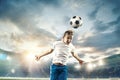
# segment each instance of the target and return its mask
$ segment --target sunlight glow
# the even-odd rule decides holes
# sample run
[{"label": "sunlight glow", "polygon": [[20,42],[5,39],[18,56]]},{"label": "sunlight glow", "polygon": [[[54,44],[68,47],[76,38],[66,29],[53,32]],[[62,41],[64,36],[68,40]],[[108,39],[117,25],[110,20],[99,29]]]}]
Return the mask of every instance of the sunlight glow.
[{"label": "sunlight glow", "polygon": [[106,63],[102,60],[98,60],[100,61],[94,62],[95,63],[89,62],[86,66],[87,70],[90,71],[96,68],[104,65]]},{"label": "sunlight glow", "polygon": [[95,64],[93,64],[93,67],[96,68],[98,66]]},{"label": "sunlight glow", "polygon": [[28,51],[29,52],[34,52],[39,50],[38,43],[39,42],[31,41],[25,41],[27,42],[23,42],[20,46],[21,49],[24,50]]},{"label": "sunlight glow", "polygon": [[104,61],[103,60],[99,60],[98,63],[99,67],[100,66],[104,65]]},{"label": "sunlight glow", "polygon": [[91,71],[93,68],[93,64],[92,63],[88,63],[87,66],[87,70]]},{"label": "sunlight glow", "polygon": [[95,50],[95,48],[91,47],[84,47],[86,48],[82,47],[80,47],[75,51],[80,52],[94,52]]},{"label": "sunlight glow", "polygon": [[81,68],[80,64],[77,64],[73,67],[77,70],[80,70]]},{"label": "sunlight glow", "polygon": [[15,73],[15,69],[11,69],[11,73],[15,74],[13,73]]},{"label": "sunlight glow", "polygon": [[9,61],[11,60],[11,57],[9,56],[8,55],[6,59]]},{"label": "sunlight glow", "polygon": [[35,59],[35,55],[31,53],[30,53],[26,55],[26,60],[29,62],[33,61]]}]

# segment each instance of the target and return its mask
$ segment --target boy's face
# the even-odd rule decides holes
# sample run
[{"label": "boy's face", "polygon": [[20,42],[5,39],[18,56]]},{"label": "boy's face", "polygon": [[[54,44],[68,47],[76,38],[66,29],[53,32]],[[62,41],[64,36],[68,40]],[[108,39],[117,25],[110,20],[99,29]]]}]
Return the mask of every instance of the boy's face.
[{"label": "boy's face", "polygon": [[63,41],[67,44],[71,43],[73,36],[73,34],[70,34],[66,33],[63,39]]}]

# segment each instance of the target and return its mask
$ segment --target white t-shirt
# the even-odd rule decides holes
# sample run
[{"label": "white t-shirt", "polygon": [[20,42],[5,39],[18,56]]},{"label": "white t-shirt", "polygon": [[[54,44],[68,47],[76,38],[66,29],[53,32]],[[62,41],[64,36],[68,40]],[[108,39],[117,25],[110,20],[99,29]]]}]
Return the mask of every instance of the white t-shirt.
[{"label": "white t-shirt", "polygon": [[60,63],[64,65],[68,64],[67,63],[68,58],[72,51],[73,53],[75,49],[75,48],[71,43],[68,45],[66,44],[62,41],[56,41],[53,45],[52,49],[54,49],[54,54],[52,63]]}]

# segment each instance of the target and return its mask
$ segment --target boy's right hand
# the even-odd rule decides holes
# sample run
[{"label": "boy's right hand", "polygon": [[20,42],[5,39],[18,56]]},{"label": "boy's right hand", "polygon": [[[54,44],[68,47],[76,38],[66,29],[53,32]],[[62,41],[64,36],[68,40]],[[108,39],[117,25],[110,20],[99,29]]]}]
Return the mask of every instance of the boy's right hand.
[{"label": "boy's right hand", "polygon": [[36,55],[35,57],[35,61],[36,59],[38,61],[40,58],[41,57]]}]

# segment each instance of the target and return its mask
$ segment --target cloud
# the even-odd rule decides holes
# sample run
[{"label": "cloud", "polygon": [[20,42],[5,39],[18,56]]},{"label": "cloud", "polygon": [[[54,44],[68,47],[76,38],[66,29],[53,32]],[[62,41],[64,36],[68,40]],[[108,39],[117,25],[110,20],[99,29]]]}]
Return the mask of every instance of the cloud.
[{"label": "cloud", "polygon": [[48,0],[37,0],[37,2],[39,2],[43,4],[51,5],[55,7],[62,5],[59,3],[62,3],[58,0],[50,0],[52,1]]},{"label": "cloud", "polygon": [[[36,11],[37,12],[41,11],[39,12],[42,13],[42,11],[46,6],[50,6],[50,5],[54,7],[56,7],[60,6],[60,1],[58,0],[51,0],[53,1],[45,0],[33,0],[35,1],[29,0],[25,0],[27,1],[21,0],[20,1],[14,0],[11,1],[7,0],[1,0],[0,3],[0,12],[1,10],[0,16],[2,17],[6,15],[6,14],[10,14],[7,16],[12,16],[12,17],[16,16],[20,16],[21,13],[21,16],[24,16],[26,12],[30,11],[29,12],[31,13]],[[16,14],[17,13],[17,15],[13,15]],[[8,13],[3,13],[6,12]]]},{"label": "cloud", "polygon": [[118,37],[115,36],[115,34],[111,33],[108,34],[100,34],[93,37],[87,38],[84,45],[87,46],[93,47],[97,48],[97,49],[102,51],[106,50],[110,48],[119,47],[120,46],[119,43],[120,45]]},{"label": "cloud", "polygon": [[[96,19],[97,14],[101,7],[102,5],[103,7],[103,5],[102,1],[95,1],[90,3],[93,5],[95,5],[95,7],[92,9],[91,10],[92,12],[88,14],[88,17],[93,20]],[[98,5],[96,5],[96,4],[97,4]]]},{"label": "cloud", "polygon": [[120,24],[119,22],[120,20],[119,16],[118,19],[117,17],[115,21],[108,22],[110,23],[105,23],[101,21],[100,23],[100,21],[96,21],[94,24],[94,27],[93,28],[95,32],[94,32],[96,35],[90,38],[87,39],[89,40],[85,39],[88,41],[84,43],[88,44],[90,44],[88,43],[93,41],[95,42],[91,44],[97,43],[96,44],[95,48],[96,46],[97,48],[97,44],[100,49],[101,46],[101,50],[103,50],[111,48],[115,48],[120,46],[119,40],[120,38],[118,37],[120,32],[120,29],[118,28]]},{"label": "cloud", "polygon": [[106,3],[115,7],[112,9],[113,13],[119,15],[120,11],[120,4],[119,6],[120,1],[118,0],[111,1],[113,0],[109,1],[110,0],[105,0],[105,4]]},{"label": "cloud", "polygon": [[[102,51],[106,51],[108,49],[112,48],[116,48],[120,46],[119,40],[120,38],[118,37],[120,32],[120,29],[118,28],[120,24],[119,21],[120,21],[119,18],[119,16],[116,20],[108,23],[105,23],[101,21],[97,21],[97,19],[95,23],[94,22],[94,27],[92,28],[93,30],[92,34],[94,34],[92,36],[84,37],[83,38],[84,42],[80,44],[83,45],[86,47],[88,46],[89,47],[95,47],[97,50]],[[87,35],[86,33],[85,35]]]},{"label": "cloud", "polygon": [[[37,26],[36,21],[35,21],[37,17],[41,18],[42,15],[43,13],[42,12],[43,12],[44,8],[48,7],[48,6],[55,7],[55,6],[59,6],[59,1],[58,0],[52,0],[52,1],[49,1],[49,0],[35,0],[35,1],[32,1],[32,0],[26,0],[25,2],[24,0],[18,1],[17,0],[9,1],[9,0],[1,0],[1,2],[0,2],[0,11],[1,13],[0,13],[0,21],[2,23],[0,27],[3,30],[1,30],[2,32],[6,32],[5,36],[7,34],[9,37],[2,37],[2,39],[4,41],[3,43],[5,43],[6,44],[6,42],[5,41],[11,42],[11,41],[8,41],[8,39],[13,40],[12,42],[14,42],[15,40],[21,39],[19,40],[20,41],[20,40],[25,40],[26,38],[31,37],[31,38],[34,37],[36,39],[41,41],[43,40],[44,42],[42,44],[44,44],[44,45],[47,44],[46,42],[49,42],[50,38],[56,39],[55,38],[56,36],[47,30],[47,29],[45,30],[45,29],[42,29],[40,28],[42,25],[39,25],[40,27]],[[9,43],[9,45],[13,44],[13,43]],[[6,49],[8,45],[6,45]],[[15,39],[14,41],[13,39]],[[13,38],[13,39],[10,38]],[[6,23],[8,23],[6,24]],[[11,25],[11,24],[13,24]],[[11,37],[11,36],[13,36]],[[6,40],[4,41],[4,40]],[[45,41],[45,40],[47,40]],[[10,30],[11,29],[11,30]],[[4,34],[3,34],[4,35]],[[2,35],[1,35],[2,36]],[[47,41],[48,40],[48,41]],[[15,45],[15,44],[14,44]],[[5,46],[4,46],[5,47]],[[14,47],[15,47],[15,46]]]},{"label": "cloud", "polygon": [[[91,9],[91,13],[88,15],[90,19],[94,20],[93,25],[91,28],[91,31],[93,35],[87,38],[82,39],[85,41],[81,44],[83,45],[87,47],[87,46],[94,47],[99,50],[102,51],[106,50],[110,48],[115,48],[120,46],[119,43],[120,45],[119,40],[119,36],[118,38],[120,31],[120,29],[118,27],[120,24],[119,22],[120,20],[118,13],[119,13],[119,10],[117,12],[113,12],[114,10],[119,9],[119,6],[118,4],[119,0],[111,1],[107,0],[103,1],[96,1],[91,4],[94,4],[95,9],[94,7],[92,11]],[[101,11],[103,11],[105,10],[104,9],[109,11],[107,12],[111,12],[110,15],[111,20],[110,18],[109,20],[109,17],[105,18],[107,16],[106,14],[108,13],[105,13],[106,11],[101,14],[100,15]],[[95,5],[96,4],[98,5]],[[109,13],[108,14],[109,16]],[[112,18],[113,17],[115,18]]]},{"label": "cloud", "polygon": [[51,0],[53,1],[45,0],[34,0],[36,1],[29,0],[31,1],[27,0],[26,1],[22,0],[20,1],[14,0],[15,1],[4,0],[6,1],[2,0],[1,1],[0,10],[1,14],[0,12],[0,18],[3,20],[7,20],[5,19],[9,20],[15,24],[21,29],[23,30],[27,29],[26,30],[29,28],[31,28],[31,26],[34,27],[36,26],[35,18],[38,17],[40,17],[44,15],[43,11],[44,11],[45,8],[52,7],[58,7],[59,5],[59,1],[57,0]]}]

